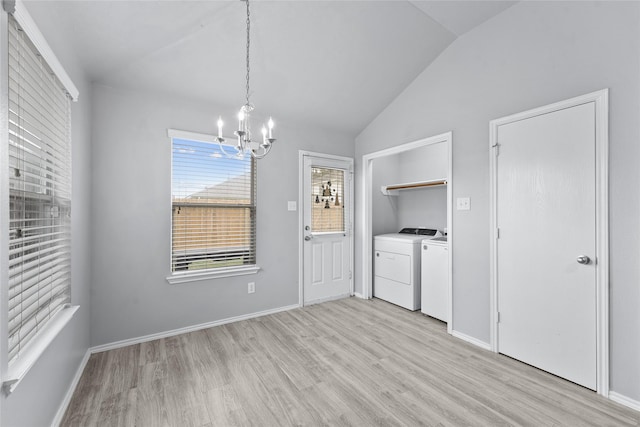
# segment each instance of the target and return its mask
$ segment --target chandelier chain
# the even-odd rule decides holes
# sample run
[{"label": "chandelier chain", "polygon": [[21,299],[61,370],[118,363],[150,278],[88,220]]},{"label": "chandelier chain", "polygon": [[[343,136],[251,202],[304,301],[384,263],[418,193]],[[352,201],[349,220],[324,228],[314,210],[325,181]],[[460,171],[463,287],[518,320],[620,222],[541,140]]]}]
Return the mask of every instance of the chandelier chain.
[{"label": "chandelier chain", "polygon": [[245,0],[246,1],[247,17],[246,21],[247,27],[247,33],[246,56],[246,66],[247,70],[246,79],[246,102],[249,106],[250,80],[250,19],[249,0]]}]

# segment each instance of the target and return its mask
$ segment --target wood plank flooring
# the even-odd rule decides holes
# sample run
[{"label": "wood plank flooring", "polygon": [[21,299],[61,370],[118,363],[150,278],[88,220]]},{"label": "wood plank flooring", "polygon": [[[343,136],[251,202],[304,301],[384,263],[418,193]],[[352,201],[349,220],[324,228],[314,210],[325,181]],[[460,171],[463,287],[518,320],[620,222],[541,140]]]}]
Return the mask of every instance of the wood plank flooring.
[{"label": "wood plank flooring", "polygon": [[100,353],[91,356],[62,422],[63,426],[230,426],[238,425],[275,426],[303,425],[316,426],[490,426],[511,425],[534,426],[640,426],[640,413],[605,399],[593,392],[512,359],[483,350],[447,335],[445,324],[416,312],[410,312],[382,301],[348,298]]}]

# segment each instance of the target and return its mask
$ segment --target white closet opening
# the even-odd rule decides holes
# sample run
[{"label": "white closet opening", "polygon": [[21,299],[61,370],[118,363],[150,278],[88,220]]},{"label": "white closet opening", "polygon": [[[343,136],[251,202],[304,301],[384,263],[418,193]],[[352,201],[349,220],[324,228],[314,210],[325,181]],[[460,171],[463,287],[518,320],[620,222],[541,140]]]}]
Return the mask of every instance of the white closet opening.
[{"label": "white closet opening", "polygon": [[[363,188],[364,208],[361,214],[363,259],[363,289],[362,296],[367,299],[373,297],[373,235],[398,232],[403,227],[435,228],[452,235],[452,158],[451,151],[452,132],[443,134],[390,148],[369,154],[363,156],[364,190]],[[451,237],[450,236],[448,293],[449,297],[448,310],[449,314],[448,331],[452,331],[451,277],[452,277]]]}]

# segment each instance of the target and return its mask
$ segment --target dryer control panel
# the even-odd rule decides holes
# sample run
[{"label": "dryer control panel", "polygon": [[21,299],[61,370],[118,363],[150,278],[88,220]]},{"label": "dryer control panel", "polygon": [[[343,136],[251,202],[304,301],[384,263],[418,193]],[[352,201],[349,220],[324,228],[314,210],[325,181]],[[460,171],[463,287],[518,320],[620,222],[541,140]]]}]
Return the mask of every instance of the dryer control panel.
[{"label": "dryer control panel", "polygon": [[439,230],[435,229],[419,228],[404,228],[400,230],[399,234],[408,234],[426,236],[431,236],[435,237],[438,236],[442,236],[442,234]]}]

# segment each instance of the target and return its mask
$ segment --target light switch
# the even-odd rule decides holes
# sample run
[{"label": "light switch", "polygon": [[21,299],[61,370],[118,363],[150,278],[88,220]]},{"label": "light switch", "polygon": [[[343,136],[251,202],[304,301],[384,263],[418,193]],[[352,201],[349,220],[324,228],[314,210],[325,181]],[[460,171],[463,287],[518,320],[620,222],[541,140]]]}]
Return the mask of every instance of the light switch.
[{"label": "light switch", "polygon": [[296,211],[297,209],[297,202],[295,201],[288,201],[288,211]]},{"label": "light switch", "polygon": [[468,197],[465,197],[461,198],[457,198],[457,210],[470,210],[470,198]]}]

